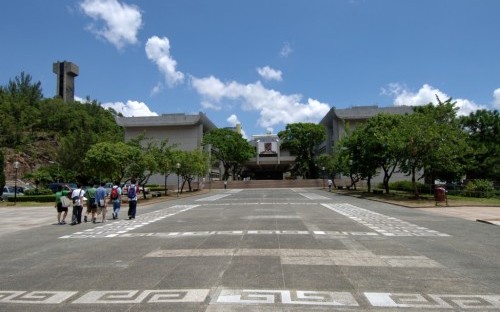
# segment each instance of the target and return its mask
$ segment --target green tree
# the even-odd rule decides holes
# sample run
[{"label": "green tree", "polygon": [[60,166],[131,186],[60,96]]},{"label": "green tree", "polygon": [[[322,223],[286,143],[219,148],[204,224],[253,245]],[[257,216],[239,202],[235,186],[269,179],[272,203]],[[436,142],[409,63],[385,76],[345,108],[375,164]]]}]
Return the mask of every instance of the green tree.
[{"label": "green tree", "polygon": [[182,184],[180,188],[181,194],[186,183],[188,183],[188,187],[189,191],[192,191],[192,182],[196,176],[203,176],[208,170],[208,156],[206,152],[199,150],[189,151],[177,150],[172,151],[172,159],[175,163],[181,165],[175,169],[179,176],[182,177]]},{"label": "green tree", "polygon": [[20,76],[16,76],[14,80],[10,80],[7,86],[0,89],[0,108],[2,112],[8,112],[8,114],[3,114],[0,129],[0,136],[2,145],[9,147],[16,148],[21,145],[30,143],[29,139],[33,136],[33,129],[39,121],[40,113],[38,105],[42,98],[42,91],[40,82],[33,83],[31,76],[22,72]]},{"label": "green tree", "polygon": [[158,142],[150,138],[146,138],[144,134],[141,134],[126,143],[139,150],[141,154],[131,162],[129,168],[129,176],[135,178],[137,182],[143,189],[143,195],[146,196],[144,188],[151,176],[157,173],[161,173],[160,162],[158,151]]},{"label": "green tree", "polygon": [[66,104],[71,106],[71,117],[68,121],[68,132],[58,138],[59,141],[56,161],[65,169],[72,171],[79,182],[85,183],[93,178],[92,172],[87,172],[83,162],[87,152],[94,144],[102,142],[124,142],[123,129],[117,125],[111,113],[106,111],[96,103],[85,104],[77,102],[71,102]]},{"label": "green tree", "polygon": [[318,169],[315,162],[316,154],[316,146],[323,142],[326,136],[324,126],[312,123],[295,123],[286,125],[285,130],[278,133],[279,138],[282,140],[281,147],[289,150],[291,154],[296,156],[294,167],[292,169],[292,174],[295,176],[301,176],[305,178],[318,178]]},{"label": "green tree", "polygon": [[212,156],[222,162],[224,169],[223,180],[227,180],[229,176],[229,173],[232,173],[233,177],[237,176],[237,172],[244,164],[248,160],[255,155],[255,149],[238,133],[229,129],[222,129],[218,128],[216,129],[212,129],[203,136],[203,145],[210,145],[212,150]]},{"label": "green tree", "polygon": [[338,171],[335,165],[335,161],[333,155],[329,154],[322,154],[317,157],[317,161],[318,165],[320,168],[324,168],[323,177],[324,178],[331,178],[333,183],[334,183],[334,187],[336,187],[334,179],[335,176]]},{"label": "green tree", "polygon": [[377,136],[379,129],[374,124],[382,121],[385,119],[385,115],[380,115],[363,125],[357,128],[348,136],[341,140],[339,145],[344,154],[348,154],[347,158],[350,178],[351,178],[351,187],[356,188],[356,183],[362,180],[367,180],[368,193],[371,191],[371,180],[377,173],[378,168],[385,162],[387,154],[385,152],[383,143],[380,142]]},{"label": "green tree", "polygon": [[46,185],[50,182],[54,180],[53,179],[47,167],[41,167],[32,172],[26,173],[23,177],[23,178],[28,179],[30,179],[34,181],[36,187],[37,189],[40,185]]},{"label": "green tree", "polygon": [[5,170],[4,172],[5,164],[5,160],[4,153],[2,149],[0,149],[0,196],[2,195],[4,186],[5,186],[6,181]]},{"label": "green tree", "polygon": [[122,181],[128,174],[132,163],[131,159],[140,159],[140,150],[123,142],[102,142],[92,145],[85,155],[84,162],[85,171],[89,173],[89,178],[95,181]]},{"label": "green tree", "polygon": [[173,172],[175,172],[175,163],[173,159],[173,154],[174,146],[168,144],[168,139],[162,141],[156,146],[152,147],[151,153],[153,154],[158,166],[158,170],[160,174],[164,175],[165,180],[164,185],[164,191],[167,195],[167,180],[169,175]]},{"label": "green tree", "polygon": [[337,162],[345,174],[347,169],[353,183],[361,178],[370,180],[377,172],[378,168],[381,168],[383,172],[383,183],[386,194],[390,192],[389,187],[389,181],[392,176],[397,170],[402,160],[402,149],[404,141],[399,132],[399,128],[402,122],[403,115],[397,115],[380,113],[369,120],[358,128],[354,130],[352,134],[346,137],[340,141],[336,150],[339,155]]},{"label": "green tree", "polygon": [[459,121],[461,129],[468,135],[468,144],[472,149],[473,152],[468,157],[469,162],[466,171],[466,175],[468,179],[487,179],[495,181],[500,181],[500,119],[498,110],[489,111],[487,110],[479,110],[467,116],[460,117]]},{"label": "green tree", "polygon": [[[457,122],[455,102],[450,98],[444,102],[441,102],[438,97],[438,105],[429,104],[421,107],[414,108],[415,113],[405,117],[405,121],[401,125],[399,133],[406,143],[403,150],[403,161],[401,164],[401,170],[412,177],[412,182],[414,186],[414,193],[416,197],[420,196],[416,181],[425,177],[432,182],[436,179],[451,181],[458,179],[464,172],[464,155],[468,150],[463,131],[461,131]],[[415,175],[423,170],[423,175],[419,177]]]}]

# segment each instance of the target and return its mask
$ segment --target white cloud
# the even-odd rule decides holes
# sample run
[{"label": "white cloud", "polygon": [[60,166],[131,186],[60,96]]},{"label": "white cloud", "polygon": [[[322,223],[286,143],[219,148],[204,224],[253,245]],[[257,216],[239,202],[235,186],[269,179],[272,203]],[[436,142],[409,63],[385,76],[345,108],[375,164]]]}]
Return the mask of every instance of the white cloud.
[{"label": "white cloud", "polygon": [[152,96],[162,91],[163,90],[163,86],[161,82],[158,82],[160,83],[156,83],[158,84],[154,86],[150,93],[151,97]]},{"label": "white cloud", "polygon": [[107,108],[113,108],[116,112],[121,113],[126,117],[154,116],[158,116],[158,114],[154,112],[151,112],[147,105],[145,103],[136,101],[128,100],[127,103],[119,102],[110,102],[101,104],[102,107]]},{"label": "white cloud", "polygon": [[74,101],[76,101],[82,103],[89,103],[89,101],[87,99],[79,97],[75,95],[74,97]]},{"label": "white cloud", "polygon": [[219,105],[213,104],[212,102],[206,101],[202,101],[201,104],[202,108],[206,109],[210,109],[218,111],[222,109],[223,108]]},{"label": "white cloud", "polygon": [[282,73],[280,70],[276,70],[268,66],[264,66],[266,67],[257,68],[257,71],[262,78],[266,80],[273,80],[282,81]]},{"label": "white cloud", "polygon": [[191,77],[193,88],[203,97],[217,102],[222,99],[237,100],[241,101],[242,109],[249,111],[260,111],[260,117],[257,124],[265,128],[274,126],[280,124],[285,124],[299,122],[318,122],[330,109],[329,105],[325,104],[313,99],[308,99],[307,103],[300,103],[302,96],[298,94],[284,95],[277,91],[273,90],[267,89],[259,82],[244,85],[236,82],[223,83],[223,82],[212,76],[204,78]]},{"label": "white cloud", "polygon": [[101,26],[94,23],[89,25],[88,29],[99,37],[101,37],[113,44],[118,50],[127,44],[136,44],[138,41],[137,34],[142,25],[142,16],[139,8],[134,5],[123,4],[115,0],[85,0],[80,3],[80,7],[86,15],[90,17],[97,22],[102,21]]},{"label": "white cloud", "polygon": [[227,118],[227,120],[231,125],[232,126],[236,126],[237,124],[241,124],[238,118],[235,114],[232,114],[231,116]]},{"label": "white cloud", "polygon": [[[438,103],[436,96],[442,101],[446,100],[451,97],[440,90],[425,83],[417,92],[413,92],[403,85],[396,83],[392,83],[387,86],[389,87],[382,89],[382,94],[388,95],[394,97],[394,106],[401,106],[405,105],[410,106],[417,106],[426,105],[430,103],[436,104]],[[456,107],[458,107],[457,115],[469,115],[470,113],[480,109],[486,109],[486,106],[477,104],[472,101],[467,99],[453,98],[453,101],[456,101]]]},{"label": "white cloud", "polygon": [[242,127],[241,123],[238,118],[235,114],[233,114],[227,118],[227,122],[233,127],[235,127],[239,124],[240,125],[240,129],[242,137],[246,139],[247,139],[247,136],[245,132]]},{"label": "white cloud", "polygon": [[169,39],[165,37],[161,38],[154,36],[149,38],[146,44],[145,50],[146,50],[147,57],[157,65],[159,70],[164,74],[168,85],[172,87],[173,86],[178,83],[181,83],[184,79],[184,74],[181,72],[176,70],[177,63],[170,54],[170,44]]},{"label": "white cloud", "polygon": [[281,49],[280,53],[281,57],[287,58],[293,51],[289,43],[287,42],[285,42]]},{"label": "white cloud", "polygon": [[500,88],[498,88],[493,92],[494,100],[493,105],[494,109],[500,110]]}]

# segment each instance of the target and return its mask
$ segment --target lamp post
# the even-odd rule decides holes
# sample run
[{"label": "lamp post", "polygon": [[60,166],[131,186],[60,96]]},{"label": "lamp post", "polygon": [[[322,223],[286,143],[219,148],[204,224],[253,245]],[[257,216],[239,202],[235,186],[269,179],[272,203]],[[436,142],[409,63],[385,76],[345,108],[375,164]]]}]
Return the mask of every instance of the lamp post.
[{"label": "lamp post", "polygon": [[17,201],[17,180],[18,174],[19,162],[17,161],[14,162],[15,174],[15,179],[14,196],[14,205],[16,205]]},{"label": "lamp post", "polygon": [[323,190],[325,187],[325,168],[326,167],[322,166],[322,170],[323,182]]},{"label": "lamp post", "polygon": [[181,165],[180,163],[176,163],[177,173],[177,178],[178,182],[177,187],[178,185],[177,192],[177,197],[179,197],[179,182],[180,184],[179,177],[180,169]]}]

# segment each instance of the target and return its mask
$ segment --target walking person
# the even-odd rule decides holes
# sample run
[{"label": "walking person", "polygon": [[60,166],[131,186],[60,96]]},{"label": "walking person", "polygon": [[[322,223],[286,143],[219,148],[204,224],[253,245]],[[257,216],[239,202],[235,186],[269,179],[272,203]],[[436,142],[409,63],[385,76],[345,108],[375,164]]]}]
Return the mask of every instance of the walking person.
[{"label": "walking person", "polygon": [[72,191],[71,196],[73,202],[72,221],[71,225],[75,225],[81,223],[83,207],[83,199],[85,194],[85,190],[82,189],[82,187],[81,183],[78,183],[76,189]]},{"label": "walking person", "polygon": [[96,193],[96,203],[98,207],[97,209],[101,211],[102,217],[102,224],[106,221],[105,217],[106,217],[107,208],[106,197],[106,189],[104,188],[105,182],[101,182],[100,186],[97,188]]},{"label": "walking person", "polygon": [[331,192],[333,183],[334,182],[330,179],[328,179],[328,184],[329,192]]},{"label": "walking person", "polygon": [[96,190],[95,185],[91,183],[91,186],[86,190],[87,204],[87,209],[86,213],[84,217],[84,222],[88,222],[88,216],[91,216],[92,219],[91,219],[93,223],[96,223],[95,217],[97,210],[96,194]]},{"label": "walking person", "polygon": [[128,189],[127,194],[129,206],[128,213],[129,220],[134,219],[135,219],[137,206],[137,194],[139,193],[139,189],[136,185],[136,180],[132,178],[131,183],[131,184]]},{"label": "walking person", "polygon": [[110,201],[113,205],[113,211],[112,215],[113,219],[114,220],[118,219],[118,215],[121,207],[121,202],[122,202],[121,198],[122,194],[122,190],[120,186],[119,187],[119,182],[115,182],[111,190],[110,195]]},{"label": "walking person", "polygon": [[[71,190],[68,186],[64,186],[64,187],[59,185],[56,194],[55,208],[57,209],[57,216],[58,224],[61,225],[66,224],[65,218],[67,217],[68,212],[68,208],[70,205],[71,201],[68,197],[68,195],[71,191]],[[62,215],[62,220],[61,218]]]}]

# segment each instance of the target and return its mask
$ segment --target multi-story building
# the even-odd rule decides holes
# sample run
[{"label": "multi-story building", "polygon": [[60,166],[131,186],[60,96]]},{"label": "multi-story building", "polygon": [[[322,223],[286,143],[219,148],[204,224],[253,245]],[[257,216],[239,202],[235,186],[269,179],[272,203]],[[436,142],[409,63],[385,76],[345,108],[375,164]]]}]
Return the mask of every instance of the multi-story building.
[{"label": "multi-story building", "polygon": [[[191,151],[202,148],[202,140],[205,133],[212,129],[217,128],[209,118],[203,112],[196,115],[176,114],[166,114],[159,116],[135,117],[116,117],[117,124],[124,128],[125,136],[125,140],[129,140],[143,134],[148,138],[159,142],[168,138],[168,144],[182,150]],[[163,184],[165,179],[162,175],[155,175],[150,178],[149,183],[154,184]],[[175,184],[177,181],[177,176],[171,175],[167,184]]]},{"label": "multi-story building", "polygon": [[281,180],[285,178],[284,175],[295,161],[295,156],[290,155],[289,151],[281,148],[279,138],[276,134],[269,133],[261,135],[253,135],[249,143],[255,147],[255,156],[246,162],[243,177],[251,177],[252,179],[265,180]]},{"label": "multi-story building", "polygon": [[[125,139],[128,140],[141,134],[145,134],[149,138],[161,140],[168,138],[169,143],[183,150],[192,150],[202,148],[203,135],[211,129],[217,128],[204,113],[200,113],[196,115],[176,114],[167,114],[159,116],[137,117],[117,117],[117,123],[125,128]],[[294,164],[295,158],[289,151],[281,148],[280,139],[276,134],[269,133],[260,135],[253,135],[249,141],[255,148],[255,156],[247,161],[241,176],[230,178],[237,179],[250,178],[260,180],[281,180],[286,178],[290,168]],[[412,107],[407,106],[393,107],[360,106],[344,109],[332,108],[322,119],[319,124],[323,125],[326,130],[326,140],[318,148],[319,153],[331,153],[336,142],[347,133],[347,129],[353,130],[361,124],[379,113],[396,114],[409,114],[413,112]],[[209,176],[216,179],[222,175],[221,168],[213,168]],[[163,183],[165,177],[155,174],[148,183]],[[406,178],[395,174],[394,180]],[[177,179],[176,175],[172,175],[170,183]],[[239,125],[233,129],[239,133]],[[376,177],[373,182],[378,182]]]},{"label": "multi-story building", "polygon": [[319,147],[320,152],[325,153],[331,153],[336,142],[346,134],[348,129],[351,131],[355,129],[361,124],[365,122],[370,118],[375,116],[380,113],[393,114],[409,114],[413,112],[412,107],[408,106],[379,107],[375,105],[373,106],[355,106],[350,108],[338,109],[332,107],[328,113],[324,116],[320,122],[326,129],[326,140]]}]

